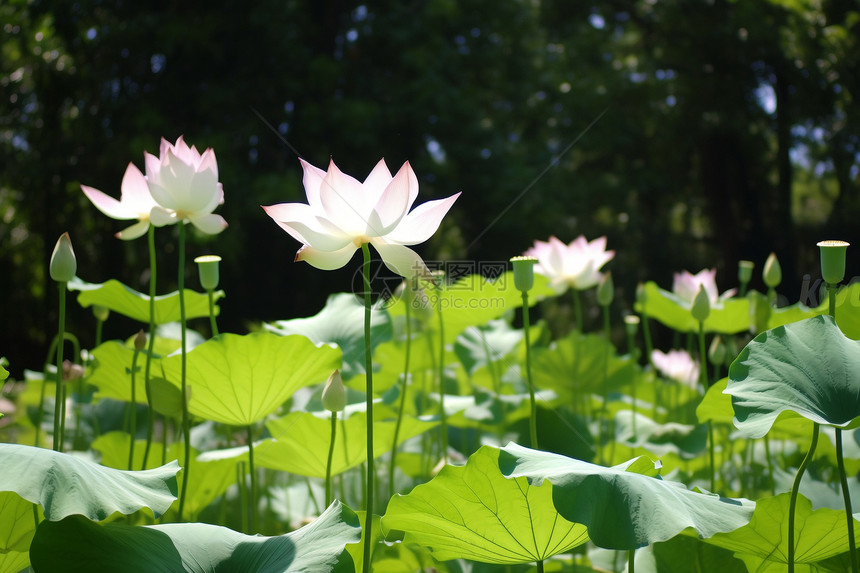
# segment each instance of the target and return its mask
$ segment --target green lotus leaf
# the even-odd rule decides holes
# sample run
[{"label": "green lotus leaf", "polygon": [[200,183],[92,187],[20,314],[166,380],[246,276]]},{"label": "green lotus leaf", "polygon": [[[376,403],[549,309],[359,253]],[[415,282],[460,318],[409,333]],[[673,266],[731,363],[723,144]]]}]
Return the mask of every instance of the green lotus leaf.
[{"label": "green lotus leaf", "polygon": [[7,553],[0,553],[0,571],[12,573],[29,573],[33,570],[29,567],[30,563],[29,551],[11,551]]},{"label": "green lotus leaf", "polygon": [[[735,557],[732,552],[686,535],[679,535],[665,542],[657,543],[650,547],[637,552],[636,571],[647,573],[689,573],[695,571],[703,572],[736,573],[748,573],[747,569],[743,562]],[[653,563],[652,567],[644,566],[644,554],[651,553]]]},{"label": "green lotus leaf", "polygon": [[[116,280],[112,279],[100,284],[86,282],[76,278],[68,283],[69,290],[80,291],[77,302],[83,307],[98,305],[143,323],[150,323],[150,306],[149,295],[137,291]],[[154,321],[157,325],[180,321],[179,291],[155,297],[155,308]],[[185,314],[187,319],[209,316],[209,302],[208,293],[201,293],[185,288]],[[214,291],[213,300],[217,301],[225,296],[224,290]],[[214,313],[219,314],[219,307],[215,304]]]},{"label": "green lotus leaf", "polygon": [[[26,552],[28,549],[35,530],[33,507],[32,503],[13,492],[0,492],[0,553],[6,553],[11,551]],[[1,566],[0,571],[5,571]]]},{"label": "green lotus leaf", "polygon": [[734,416],[731,398],[724,393],[728,383],[728,378],[723,378],[708,388],[708,391],[696,409],[697,420],[701,423],[711,421],[731,424]]},{"label": "green lotus leaf", "polygon": [[[341,350],[324,345],[319,347],[306,337],[297,335],[281,336],[266,332],[258,332],[246,335],[225,334],[215,337],[196,347],[187,354],[186,384],[192,389],[188,408],[193,415],[222,423],[240,426],[250,425],[275,411],[299,388],[322,382],[341,364]],[[164,374],[170,382],[180,387],[182,356],[173,354],[162,361]]]},{"label": "green lotus leaf", "polygon": [[621,465],[608,468],[555,454],[526,448],[510,442],[500,451],[499,466],[507,477],[527,477],[532,485],[538,485],[546,480],[553,484],[553,502],[560,515],[566,519],[587,526],[590,539],[598,546],[610,549],[633,549],[669,539],[688,528],[694,528],[699,536],[706,538],[720,532],[731,531],[748,523],[755,504],[745,499],[728,499],[715,495],[688,490],[683,484],[641,473],[654,465],[646,458],[638,458]]},{"label": "green lotus leaf", "polygon": [[731,396],[735,417],[735,425],[748,436],[757,438],[765,435],[782,412],[794,412],[814,422],[840,427],[849,427],[860,414],[860,379],[856,376],[860,368],[860,343],[846,337],[830,316],[819,316],[764,332],[752,340],[742,351],[729,369],[729,381],[725,392]]},{"label": "green lotus leaf", "polygon": [[[750,571],[784,571],[787,563],[788,543],[788,521],[790,494],[785,493],[759,500],[749,524],[727,533],[719,533],[706,540],[706,542],[732,551],[747,564]],[[812,564],[843,553],[848,541],[848,529],[844,510],[840,511],[827,508],[813,510],[810,501],[802,495],[798,495],[795,513],[795,563],[800,564]],[[860,535],[860,522],[853,520],[855,533]]]},{"label": "green lotus leaf", "polygon": [[585,525],[567,521],[553,506],[553,486],[547,483],[540,486],[530,485],[526,478],[506,479],[499,470],[499,449],[485,445],[470,457],[466,465],[458,467],[447,465],[430,482],[418,486],[407,495],[394,495],[381,522],[387,538],[393,531],[404,532],[404,541],[429,547],[434,558],[441,560],[463,558],[487,563],[510,564],[534,562],[565,552],[588,541]]},{"label": "green lotus leaf", "polygon": [[[282,336],[300,334],[319,344],[335,344],[343,350],[343,365],[341,369],[342,376],[346,380],[365,371],[364,336],[364,305],[356,295],[348,293],[337,293],[329,296],[325,306],[317,315],[307,318],[284,320],[265,325],[266,329]],[[374,309],[371,314],[371,349],[392,337],[391,318],[385,310]]]},{"label": "green lotus leaf", "polygon": [[6,370],[5,365],[5,358],[0,358],[0,381],[4,381],[8,378],[9,374],[8,370]]},{"label": "green lotus leaf", "polygon": [[[682,300],[673,293],[660,288],[652,280],[644,284],[643,299],[635,304],[635,310],[640,313],[656,319],[668,327],[681,332],[698,332],[699,324],[692,316],[689,303]],[[750,325],[750,304],[746,298],[731,298],[723,301],[721,306],[713,305],[707,318],[704,322],[704,331],[709,332],[717,332],[727,334],[734,334],[747,330]]]},{"label": "green lotus leaf", "polygon": [[[132,366],[135,350],[118,341],[112,340],[103,343],[91,351],[95,362],[87,381],[98,388],[97,398],[111,398],[127,402],[131,402],[131,380]],[[145,379],[145,371],[146,357],[145,353],[138,353],[135,376],[135,401],[142,404],[146,404]],[[159,374],[161,370],[161,359],[152,357],[150,368],[151,375]]]},{"label": "green lotus leaf", "polygon": [[[255,461],[259,466],[312,477],[325,477],[328,452],[331,438],[330,413],[293,412],[285,416],[268,422],[267,427],[276,440],[264,440],[255,447]],[[340,413],[336,431],[336,439],[332,462],[332,476],[365,462],[367,455],[366,411],[358,411],[345,418]],[[396,420],[381,420],[382,411],[377,406],[374,410],[375,423],[373,428],[374,455],[379,456],[392,450]],[[439,421],[428,419],[419,419],[409,415],[403,417],[398,437],[398,445],[437,426]]]},{"label": "green lotus leaf", "polygon": [[505,320],[492,320],[484,326],[470,327],[460,334],[454,345],[454,350],[469,375],[473,375],[479,368],[487,366],[504,359],[515,351],[524,338],[524,331],[513,329]]},{"label": "green lotus leaf", "polygon": [[188,523],[133,527],[121,524],[98,525],[75,515],[58,522],[42,522],[36,532],[30,553],[36,571],[90,572],[95,571],[122,571],[126,573],[175,572],[199,573],[264,571],[278,573],[319,572],[352,573],[354,565],[350,556],[344,549],[346,544],[358,541],[361,529],[356,515],[347,507],[336,501],[327,511],[307,526],[285,535],[270,537],[245,535],[220,526],[200,523]]},{"label": "green lotus leaf", "polygon": [[156,469],[144,471],[122,471],[102,466],[84,459],[51,450],[15,444],[0,444],[0,457],[3,461],[3,470],[0,474],[0,492],[14,492],[32,503],[41,504],[47,520],[56,521],[70,515],[79,514],[93,520],[102,520],[117,512],[128,515],[144,507],[150,508],[156,518],[164,513],[176,498],[177,486],[176,475],[180,468],[175,461]]}]

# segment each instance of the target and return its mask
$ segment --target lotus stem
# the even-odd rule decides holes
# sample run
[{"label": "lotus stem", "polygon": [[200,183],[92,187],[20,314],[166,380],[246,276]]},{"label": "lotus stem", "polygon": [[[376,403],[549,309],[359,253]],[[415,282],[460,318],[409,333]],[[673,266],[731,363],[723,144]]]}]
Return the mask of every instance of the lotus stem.
[{"label": "lotus stem", "polygon": [[[813,434],[810,447],[798,470],[791,490],[788,521],[788,573],[794,573],[795,569],[794,563],[795,555],[795,540],[794,536],[795,524],[795,512],[798,492],[803,475],[809,463],[813,457],[817,444],[819,436],[819,424],[815,421],[813,429]],[[852,516],[849,511],[849,518]],[[852,526],[849,531],[853,530]]]},{"label": "lotus stem", "polygon": [[772,496],[776,495],[775,490],[775,482],[773,470],[773,463],[771,457],[769,439],[766,434],[763,438],[768,469],[768,473],[770,481],[770,490]]},{"label": "lotus stem", "polygon": [[837,284],[827,283],[826,286],[828,296],[829,304],[829,315],[835,319],[836,317],[836,304]]},{"label": "lotus stem", "polygon": [[331,469],[336,438],[337,422],[337,411],[331,411],[331,419],[330,442],[327,460],[325,484],[325,505],[326,507],[330,506],[333,500],[332,491]]},{"label": "lotus stem", "polygon": [[[39,447],[41,434],[41,422],[44,412],[45,385],[46,381],[43,372],[43,382],[41,387],[37,418],[37,422],[35,430],[35,436],[34,445]],[[44,362],[45,366],[43,370],[47,370],[47,366],[55,355],[56,355],[59,335],[55,335],[53,338]],[[76,337],[70,333],[64,333],[62,339],[71,341],[76,351],[76,355],[80,355],[80,346]]]},{"label": "lotus stem", "polygon": [[190,438],[190,422],[188,408],[188,395],[186,379],[187,356],[186,341],[186,319],[184,289],[185,249],[186,232],[184,220],[179,222],[179,252],[178,275],[178,285],[180,309],[181,347],[181,390],[182,412],[182,425],[184,440],[184,446],[183,480],[179,502],[178,521],[182,521],[184,507],[189,479],[191,449]]},{"label": "lotus stem", "polygon": [[395,472],[399,433],[401,428],[405,404],[408,385],[410,360],[411,340],[411,326],[410,309],[413,299],[409,283],[403,293],[406,295],[405,316],[405,353],[402,386],[398,411],[395,425],[392,450],[389,468],[389,498],[394,496],[395,491]]},{"label": "lotus stem", "polygon": [[207,291],[208,295],[209,311],[210,324],[212,337],[218,336],[219,332],[214,311],[214,291],[210,289]]},{"label": "lotus stem", "polygon": [[575,288],[572,288],[573,309],[574,315],[574,329],[582,333],[583,323],[581,296],[579,290]]},{"label": "lotus stem", "polygon": [[247,425],[247,437],[249,453],[250,492],[250,501],[249,505],[250,515],[250,523],[251,531],[256,533],[258,524],[258,507],[257,496],[256,473],[254,462],[253,431],[253,425]]},{"label": "lotus stem", "polygon": [[543,560],[537,560],[536,563],[536,567],[537,573],[543,573],[544,569],[543,562]]},{"label": "lotus stem", "polygon": [[[607,345],[603,354],[603,374],[601,386],[602,390],[602,398],[599,423],[599,434],[598,446],[601,452],[599,456],[601,461],[605,461],[603,458],[603,445],[607,438],[608,428],[605,427],[607,423],[606,417],[608,397],[608,372],[611,343],[610,338],[610,322],[609,305],[602,306],[603,332]],[[634,437],[636,433],[636,417],[634,410],[632,418]]]},{"label": "lotus stem", "polygon": [[445,350],[444,323],[442,309],[442,297],[443,287],[442,283],[443,277],[438,277],[439,283],[436,284],[437,294],[436,307],[439,323],[439,359],[438,370],[439,388],[440,426],[442,458],[444,464],[448,464],[448,436],[447,417],[444,405],[445,388],[444,379]]},{"label": "lotus stem", "polygon": [[628,549],[628,566],[627,573],[634,573],[635,555],[635,549]]},{"label": "lotus stem", "polygon": [[245,477],[245,464],[243,460],[236,465],[236,478],[240,496],[240,503],[241,511],[240,525],[242,533],[248,533],[248,499],[246,482]]},{"label": "lotus stem", "polygon": [[130,414],[129,432],[130,436],[130,442],[128,462],[128,471],[133,469],[134,452],[137,421],[136,420],[136,382],[137,362],[140,351],[135,347],[132,359],[131,374],[131,391]]},{"label": "lotus stem", "polygon": [[[704,320],[699,320],[698,338],[699,354],[699,379],[705,394],[708,390],[707,371],[707,357],[705,347]],[[708,419],[708,440],[710,467],[710,492],[716,492],[715,463],[715,454],[714,435],[712,421]]]},{"label": "lotus stem", "polygon": [[858,573],[858,564],[856,552],[853,511],[844,464],[842,441],[842,430],[836,427],[835,432],[836,451],[838,467],[840,475],[841,486],[846,514],[848,533],[848,540],[851,569],[853,573]]},{"label": "lotus stem", "polygon": [[372,553],[372,545],[373,501],[375,474],[373,448],[373,398],[371,338],[371,295],[370,270],[371,257],[368,243],[362,243],[364,304],[365,308],[364,319],[365,355],[366,382],[367,466],[365,490],[366,513],[364,526],[363,567],[363,573],[369,573]]},{"label": "lotus stem", "polygon": [[150,450],[154,432],[155,412],[153,407],[150,376],[155,336],[155,304],[156,282],[156,254],[154,236],[155,227],[151,224],[147,234],[150,271],[149,284],[149,333],[148,346],[145,367],[145,390],[148,408],[148,418],[146,442],[141,469],[146,469],[148,457]]},{"label": "lotus stem", "polygon": [[62,447],[62,426],[61,422],[63,414],[63,372],[62,368],[63,354],[63,345],[65,330],[66,297],[67,281],[58,281],[59,295],[59,322],[57,339],[56,358],[56,382],[55,405],[53,448],[54,451],[61,451]]},{"label": "lotus stem", "polygon": [[[528,385],[530,400],[530,441],[532,449],[539,449],[537,432],[536,419],[537,413],[535,395],[531,367],[530,320],[528,298],[528,292],[524,290],[522,294],[523,319],[525,342],[526,366],[526,374]],[[538,571],[542,570],[542,562],[538,561]]]}]

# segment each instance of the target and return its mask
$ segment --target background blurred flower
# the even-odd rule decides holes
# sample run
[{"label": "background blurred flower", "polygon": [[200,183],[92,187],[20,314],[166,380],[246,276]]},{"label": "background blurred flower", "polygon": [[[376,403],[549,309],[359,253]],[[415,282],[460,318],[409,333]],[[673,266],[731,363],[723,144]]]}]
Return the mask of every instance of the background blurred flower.
[{"label": "background blurred flower", "polygon": [[606,251],[606,236],[589,241],[581,235],[567,246],[555,236],[550,237],[548,242],[536,241],[533,247],[527,250],[524,254],[539,259],[534,270],[550,279],[550,285],[560,294],[570,287],[580,290],[588,289],[598,284],[602,276],[600,269],[614,257],[615,251]]},{"label": "background blurred flower", "polygon": [[674,274],[672,291],[676,295],[683,301],[691,305],[701,287],[703,286],[710,302],[712,307],[717,306],[721,306],[723,300],[732,297],[735,293],[737,289],[730,289],[721,295],[719,294],[715,279],[716,273],[716,269],[704,269],[694,275],[686,271]]},{"label": "background blurred flower", "polygon": [[651,359],[653,364],[664,377],[680,382],[694,388],[698,388],[699,365],[686,351],[680,350],[670,350],[667,354],[655,348],[652,352]]},{"label": "background blurred flower", "polygon": [[137,219],[137,223],[117,233],[116,237],[125,240],[130,240],[140,237],[148,231],[150,224],[150,212],[157,204],[151,194],[145,177],[134,164],[129,163],[121,184],[121,196],[119,201],[97,189],[81,184],[81,189],[94,205],[98,209],[108,217],[119,220],[130,220]]},{"label": "background blurred flower", "polygon": [[409,212],[418,194],[418,178],[407,161],[393,178],[383,159],[378,163],[363,183],[341,172],[332,160],[326,173],[300,159],[304,172],[303,183],[309,204],[285,203],[263,207],[267,214],[288,233],[303,244],[296,255],[296,260],[304,260],[313,266],[325,270],[332,270],[344,266],[362,244],[369,243],[375,248],[388,268],[401,276],[410,277],[418,273],[429,277],[429,271],[420,256],[407,246],[423,242],[431,237],[460,193],[443,199],[426,202]]},{"label": "background blurred flower", "polygon": [[154,226],[163,226],[187,220],[204,233],[211,234],[219,233],[228,225],[222,216],[211,213],[216,207],[225,201],[222,186],[218,179],[218,169],[214,151],[209,147],[201,154],[194,146],[188,147],[181,135],[173,145],[162,137],[159,158],[145,152],[146,176],[150,192],[157,205],[152,208],[149,218]]}]

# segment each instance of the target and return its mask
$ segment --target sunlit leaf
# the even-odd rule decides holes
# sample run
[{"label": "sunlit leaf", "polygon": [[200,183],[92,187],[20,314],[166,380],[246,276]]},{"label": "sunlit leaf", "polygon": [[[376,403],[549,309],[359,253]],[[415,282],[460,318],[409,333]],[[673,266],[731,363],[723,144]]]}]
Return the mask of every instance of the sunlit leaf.
[{"label": "sunlit leaf", "polygon": [[27,573],[32,570],[28,567],[30,563],[29,551],[13,551],[6,553],[0,553],[0,571],[12,573]]},{"label": "sunlit leaf", "polygon": [[[329,296],[325,306],[317,315],[307,318],[284,320],[265,325],[266,329],[280,335],[300,334],[319,344],[335,344],[343,350],[343,364],[341,372],[344,379],[348,379],[357,374],[365,373],[364,336],[364,305],[356,295],[348,293],[337,293]],[[371,314],[371,347],[373,348],[392,337],[391,319],[385,310],[374,309]]]},{"label": "sunlit leaf", "polygon": [[734,411],[732,407],[731,399],[728,395],[724,393],[728,383],[728,378],[723,378],[710,387],[696,410],[697,419],[701,423],[712,421],[731,424],[734,416]]},{"label": "sunlit leaf", "polygon": [[761,437],[765,435],[782,412],[791,411],[817,423],[842,427],[849,426],[860,414],[860,378],[856,375],[860,368],[860,343],[847,338],[829,316],[819,316],[762,333],[747,345],[730,367],[728,384],[725,392],[731,396],[735,417],[735,425],[748,436]]},{"label": "sunlit leaf", "polygon": [[[80,291],[77,302],[84,307],[98,305],[143,323],[150,323],[150,306],[149,295],[137,291],[116,280],[112,279],[100,284],[86,282],[76,278],[68,283],[69,290]],[[179,293],[175,292],[155,297],[155,324],[159,325],[180,320]],[[207,293],[199,293],[186,288],[185,293],[185,314],[187,319],[209,316],[209,299]],[[213,300],[217,301],[225,296],[224,291],[220,290],[214,292]],[[219,308],[216,304],[213,311],[218,314]]]},{"label": "sunlit leaf", "polygon": [[93,520],[102,520],[117,512],[128,515],[144,507],[150,508],[156,517],[164,513],[176,498],[177,486],[176,475],[180,468],[176,462],[151,470],[134,472],[122,471],[105,467],[83,459],[50,450],[15,444],[0,444],[0,457],[3,461],[3,470],[0,474],[0,492],[10,491],[33,503],[41,504],[47,520],[56,521],[70,515],[79,514]]},{"label": "sunlit leaf", "polygon": [[[745,562],[751,571],[783,571],[787,563],[788,543],[788,518],[790,494],[784,493],[777,496],[759,499],[750,523],[734,531],[716,534],[706,542],[734,551],[736,556]],[[815,563],[840,554],[845,551],[848,539],[848,531],[845,512],[824,508],[813,511],[810,501],[802,495],[798,495],[795,517],[795,562],[805,564]],[[763,568],[763,562],[773,562],[781,567]],[[860,534],[860,524],[854,519],[855,534]]]},{"label": "sunlit leaf", "polygon": [[[652,280],[644,285],[643,296],[635,305],[635,311],[656,319],[668,327],[681,332],[698,332],[699,324],[692,316],[689,303],[683,301],[673,293],[660,288]],[[717,332],[727,334],[734,334],[747,330],[750,325],[750,310],[749,301],[745,298],[731,298],[723,301],[721,306],[713,305],[707,318],[704,323],[705,332]]]},{"label": "sunlit leaf", "polygon": [[[189,411],[196,416],[222,423],[240,426],[250,425],[278,409],[298,388],[322,382],[341,364],[341,351],[325,345],[318,346],[302,335],[280,336],[265,331],[246,335],[222,334],[196,347],[187,354],[187,384],[191,389]],[[163,360],[163,368],[166,376],[176,387],[180,385],[182,356],[174,355]]]},{"label": "sunlit leaf", "polygon": [[468,459],[466,466],[445,466],[440,473],[429,482],[418,486],[407,495],[396,495],[390,502],[382,523],[386,537],[393,531],[404,532],[404,541],[429,547],[435,559],[444,560],[462,558],[491,563],[508,564],[534,562],[571,549],[586,542],[588,537],[584,526],[565,520],[553,506],[553,486],[548,483],[538,486],[529,484],[526,478],[506,479],[499,470],[499,450],[485,445]]},{"label": "sunlit leaf", "polygon": [[707,538],[718,532],[731,531],[746,524],[751,517],[754,503],[743,499],[730,499],[689,490],[682,484],[639,473],[653,468],[653,464],[645,458],[634,459],[624,465],[608,468],[550,453],[530,449],[511,443],[500,450],[499,465],[504,475],[511,477],[527,477],[534,486],[546,480],[553,484],[553,502],[560,514],[568,520],[583,524],[588,528],[589,536],[596,545],[611,549],[632,549],[672,538],[690,526],[701,536]]},{"label": "sunlit leaf", "polygon": [[[0,492],[0,553],[6,553],[10,551],[27,552],[35,530],[34,504],[15,493],[10,492]],[[1,567],[0,571],[5,571]]]},{"label": "sunlit leaf", "polygon": [[358,540],[361,529],[354,512],[336,501],[325,513],[308,525],[289,534],[273,537],[245,535],[220,526],[198,523],[188,523],[135,527],[118,524],[100,525],[75,516],[56,522],[42,522],[37,530],[31,550],[34,568],[38,571],[90,572],[95,571],[122,571],[126,573],[177,572],[198,573],[267,571],[280,573],[317,572],[353,572],[354,565],[344,546]]},{"label": "sunlit leaf", "polygon": [[[112,340],[103,343],[91,351],[95,362],[87,381],[98,388],[97,397],[102,398],[111,398],[127,402],[131,402],[131,376],[135,350],[118,341]],[[145,388],[145,374],[146,354],[138,353],[135,372],[135,402],[143,404],[147,403]],[[160,375],[161,369],[161,358],[152,358],[150,368],[151,375]]]}]

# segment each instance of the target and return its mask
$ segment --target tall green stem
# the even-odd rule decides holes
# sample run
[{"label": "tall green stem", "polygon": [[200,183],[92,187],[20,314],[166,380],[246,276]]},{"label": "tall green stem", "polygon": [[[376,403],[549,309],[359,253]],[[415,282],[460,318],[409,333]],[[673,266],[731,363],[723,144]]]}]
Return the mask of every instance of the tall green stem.
[{"label": "tall green stem", "polygon": [[[795,569],[794,563],[795,553],[795,512],[798,492],[803,475],[809,463],[813,457],[817,444],[819,436],[819,423],[814,423],[812,442],[809,449],[797,472],[790,495],[790,501],[788,521],[788,573],[794,573]],[[853,530],[852,526],[849,530]],[[849,517],[851,516],[849,511]]]},{"label": "tall green stem", "polygon": [[440,422],[442,459],[444,464],[448,464],[448,437],[447,416],[444,405],[445,387],[444,381],[445,347],[444,324],[442,308],[443,279],[440,277],[439,282],[436,286],[437,294],[437,302],[436,306],[439,323],[439,353],[438,374],[439,388]]},{"label": "tall green stem", "polygon": [[186,339],[186,319],[184,289],[185,249],[186,232],[184,220],[179,222],[179,244],[178,285],[180,309],[181,347],[181,389],[182,411],[182,423],[184,439],[184,448],[183,479],[179,504],[178,519],[182,521],[184,507],[189,479],[191,449],[190,438],[190,422],[188,408],[188,396],[186,380],[186,364],[187,360]]},{"label": "tall green stem", "polygon": [[150,225],[147,238],[148,242],[150,272],[149,283],[149,332],[148,347],[145,365],[145,390],[148,407],[148,419],[146,443],[141,469],[146,469],[148,457],[150,450],[154,432],[155,412],[153,407],[151,387],[151,363],[153,354],[155,335],[155,304],[156,282],[156,256],[154,236],[155,227]]},{"label": "tall green stem", "polygon": [[60,451],[62,442],[62,425],[61,425],[63,409],[63,371],[62,367],[63,357],[63,345],[65,330],[65,314],[67,282],[63,281],[58,283],[59,291],[59,323],[57,339],[56,360],[56,384],[53,450]]},{"label": "tall green stem", "polygon": [[582,333],[583,326],[582,307],[580,291],[576,288],[572,288],[573,307],[574,317],[574,329]]},{"label": "tall green stem", "polygon": [[325,484],[325,503],[326,507],[330,506],[333,500],[332,492],[331,473],[331,469],[336,438],[337,422],[337,411],[332,411],[331,416],[330,443],[327,460]]},{"label": "tall green stem", "polygon": [[836,452],[839,471],[847,522],[849,553],[852,573],[858,573],[858,564],[855,541],[854,528],[854,520],[847,478],[844,465],[842,441],[842,430],[836,427],[835,432]]},{"label": "tall green stem", "polygon": [[[707,393],[708,388],[707,373],[707,358],[705,346],[704,321],[700,320],[698,332],[699,360],[699,377],[704,393]],[[715,476],[715,455],[714,434],[712,425],[712,421],[708,420],[708,437],[710,468],[710,489],[713,493],[716,489]]]},{"label": "tall green stem", "polygon": [[[532,449],[539,449],[537,432],[536,419],[537,412],[534,388],[531,369],[530,332],[530,322],[528,298],[527,291],[522,291],[522,305],[525,341],[526,367],[526,371],[530,400],[530,441]],[[542,568],[542,563],[538,568]]]},{"label": "tall green stem", "polygon": [[372,553],[373,537],[372,533],[373,513],[373,497],[375,486],[375,473],[373,447],[373,398],[371,336],[371,307],[372,309],[370,274],[370,266],[371,258],[368,243],[362,243],[363,263],[363,277],[365,314],[364,316],[365,352],[366,386],[367,433],[367,467],[365,489],[366,511],[364,530],[363,565],[363,573],[369,573]]},{"label": "tall green stem", "polygon": [[249,506],[250,512],[250,519],[251,531],[257,533],[258,513],[257,486],[256,483],[256,472],[254,462],[253,433],[253,429],[252,425],[247,425],[247,437],[249,452],[250,493],[250,502]]},{"label": "tall green stem", "polygon": [[131,373],[131,391],[130,414],[130,422],[129,426],[130,442],[128,462],[128,470],[132,470],[133,466],[136,429],[137,425],[136,418],[136,382],[137,362],[140,351],[135,347],[132,360]]},{"label": "tall green stem", "polygon": [[210,289],[208,292],[209,314],[211,331],[212,336],[218,336],[219,333],[215,316],[214,309],[214,291]]},{"label": "tall green stem", "polygon": [[393,497],[395,490],[395,476],[396,458],[398,446],[399,433],[401,428],[407,393],[409,376],[411,341],[411,325],[410,310],[413,300],[414,300],[410,282],[407,282],[406,288],[404,294],[406,302],[405,309],[405,354],[401,393],[394,433],[391,457],[389,467],[389,497]]}]

